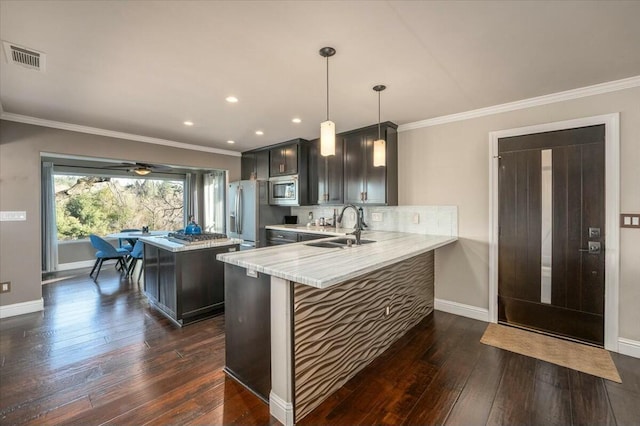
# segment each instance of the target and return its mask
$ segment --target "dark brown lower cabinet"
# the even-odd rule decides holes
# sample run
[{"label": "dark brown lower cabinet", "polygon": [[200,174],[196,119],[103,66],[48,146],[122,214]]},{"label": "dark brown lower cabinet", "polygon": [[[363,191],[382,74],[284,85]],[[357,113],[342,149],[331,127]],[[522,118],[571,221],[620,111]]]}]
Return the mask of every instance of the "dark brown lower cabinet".
[{"label": "dark brown lower cabinet", "polygon": [[180,326],[219,314],[224,311],[224,264],[216,259],[216,254],[239,250],[239,246],[235,245],[191,250],[180,252],[173,252],[145,243],[144,260],[144,291],[152,305]]}]

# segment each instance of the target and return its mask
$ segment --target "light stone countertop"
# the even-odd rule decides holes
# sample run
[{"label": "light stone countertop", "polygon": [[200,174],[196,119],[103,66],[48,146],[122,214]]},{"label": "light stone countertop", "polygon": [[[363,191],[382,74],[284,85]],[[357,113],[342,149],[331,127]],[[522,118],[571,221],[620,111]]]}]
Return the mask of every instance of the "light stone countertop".
[{"label": "light stone countertop", "polygon": [[214,240],[196,244],[184,244],[171,241],[163,236],[158,236],[142,237],[138,239],[145,243],[150,244],[165,250],[172,252],[182,252],[194,250],[213,248],[231,245],[239,244],[243,241],[240,239],[229,238],[222,241],[218,241]]},{"label": "light stone countertop", "polygon": [[217,259],[227,263],[269,275],[319,288],[325,288],[415,256],[457,241],[457,237],[415,234],[381,231],[363,231],[362,240],[373,240],[377,242],[348,248],[332,248],[314,247],[306,244],[321,241],[329,241],[338,237],[289,244],[231,253],[218,254]]}]

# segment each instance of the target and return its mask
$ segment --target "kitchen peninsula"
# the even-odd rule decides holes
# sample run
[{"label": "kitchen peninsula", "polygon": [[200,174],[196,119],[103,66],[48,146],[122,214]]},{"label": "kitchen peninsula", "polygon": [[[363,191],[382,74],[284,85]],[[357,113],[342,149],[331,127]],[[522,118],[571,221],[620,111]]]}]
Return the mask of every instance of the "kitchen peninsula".
[{"label": "kitchen peninsula", "polygon": [[191,244],[173,241],[165,237],[150,237],[139,238],[144,242],[144,291],[151,304],[176,324],[182,326],[224,311],[224,265],[216,259],[216,254],[239,250],[241,240],[226,238]]},{"label": "kitchen peninsula", "polygon": [[[300,420],[433,310],[434,292],[434,250],[457,240],[456,236],[440,236],[381,231],[365,231],[362,237],[367,244],[350,247],[329,243],[341,237],[333,237],[241,252],[220,254],[216,257],[225,263],[227,363],[225,370],[269,403],[271,414],[286,425],[291,425]],[[242,360],[228,355],[234,351],[244,354]],[[259,353],[256,348],[267,346],[267,351]]]}]

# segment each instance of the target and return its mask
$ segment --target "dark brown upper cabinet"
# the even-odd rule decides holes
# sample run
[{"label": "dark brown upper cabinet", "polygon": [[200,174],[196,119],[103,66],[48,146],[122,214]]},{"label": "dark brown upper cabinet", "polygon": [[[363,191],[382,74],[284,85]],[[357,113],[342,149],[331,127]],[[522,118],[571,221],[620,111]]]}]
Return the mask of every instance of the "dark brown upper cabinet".
[{"label": "dark brown upper cabinet", "polygon": [[397,125],[390,122],[381,123],[381,136],[386,142],[385,146],[386,166],[373,167],[373,142],[378,139],[378,126],[375,125],[341,134],[344,145],[344,203],[378,205],[398,205],[397,131]]},{"label": "dark brown upper cabinet", "polygon": [[269,173],[270,177],[298,174],[299,170],[298,162],[300,157],[299,154],[300,142],[295,142],[293,143],[287,143],[270,149],[270,171]]},{"label": "dark brown upper cabinet", "polygon": [[336,144],[335,155],[324,157],[320,155],[320,140],[317,139],[311,142],[310,153],[309,157],[310,161],[309,167],[310,173],[314,175],[310,177],[310,201],[314,203],[314,199],[319,205],[340,205],[344,203],[344,182],[343,169],[344,163],[343,152],[344,140],[340,135],[336,135]]},{"label": "dark brown upper cabinet", "polygon": [[242,153],[241,162],[241,179],[244,180],[256,179],[261,180],[267,180],[269,177],[269,149],[263,149],[261,150],[256,150],[244,152]]}]

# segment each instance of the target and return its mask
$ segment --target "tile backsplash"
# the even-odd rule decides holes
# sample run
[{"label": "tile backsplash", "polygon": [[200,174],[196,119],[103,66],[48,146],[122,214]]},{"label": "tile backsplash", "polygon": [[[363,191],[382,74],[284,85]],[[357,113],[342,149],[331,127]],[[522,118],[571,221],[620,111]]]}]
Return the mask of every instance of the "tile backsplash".
[{"label": "tile backsplash", "polygon": [[[424,234],[454,236],[458,236],[458,206],[363,206],[364,218],[369,230],[376,230],[402,232]],[[298,224],[306,224],[308,220],[308,215],[311,211],[315,220],[321,217],[332,219],[334,210],[339,214],[343,206],[306,206],[304,207],[291,207],[291,215],[298,215]],[[341,227],[350,228],[355,226],[356,220],[353,209],[347,209]]]}]

